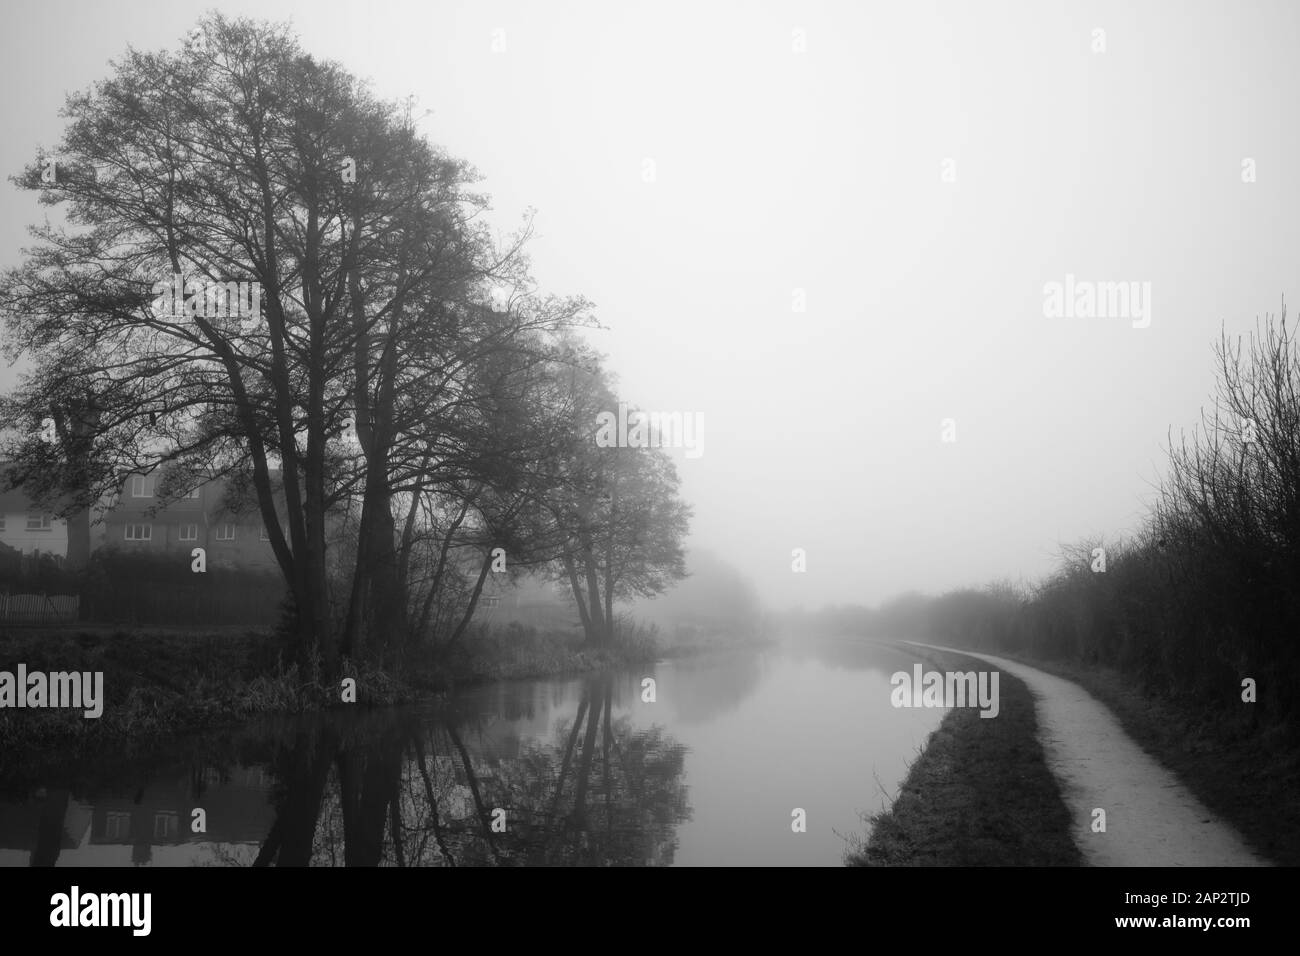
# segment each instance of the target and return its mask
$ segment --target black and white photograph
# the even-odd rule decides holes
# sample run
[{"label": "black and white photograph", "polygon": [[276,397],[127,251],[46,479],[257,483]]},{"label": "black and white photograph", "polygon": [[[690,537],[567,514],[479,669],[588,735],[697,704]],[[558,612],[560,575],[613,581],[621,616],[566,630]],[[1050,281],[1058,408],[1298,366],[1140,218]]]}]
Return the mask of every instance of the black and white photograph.
[{"label": "black and white photograph", "polygon": [[[531,945],[598,868],[681,868],[651,893],[717,924],[710,868],[735,873],[737,901],[807,899],[961,938],[975,919],[1003,944],[1083,936],[1233,947],[1282,930],[1279,872],[1300,863],[1300,62],[1300,4],[1267,0],[753,0],[6,0],[0,42],[0,903],[9,930],[92,943],[144,939],[375,944],[424,910]],[[544,878],[397,872],[502,867],[564,871]],[[602,877],[604,893],[632,894],[644,876]]]}]

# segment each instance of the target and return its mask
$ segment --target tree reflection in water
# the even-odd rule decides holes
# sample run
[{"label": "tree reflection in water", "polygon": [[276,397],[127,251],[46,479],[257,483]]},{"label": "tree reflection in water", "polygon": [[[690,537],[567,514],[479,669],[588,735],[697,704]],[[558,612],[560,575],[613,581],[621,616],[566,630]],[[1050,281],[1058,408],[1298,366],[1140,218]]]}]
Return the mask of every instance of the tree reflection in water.
[{"label": "tree reflection in water", "polygon": [[677,826],[691,817],[683,777],[686,750],[660,728],[634,729],[628,717],[613,718],[613,680],[607,676],[587,679],[572,722],[561,722],[550,741],[526,741],[506,757],[467,744],[466,726],[451,716],[434,717],[406,712],[362,715],[353,720],[319,724],[280,746],[276,759],[276,818],[253,865],[444,866],[517,865],[667,865],[674,859]]}]

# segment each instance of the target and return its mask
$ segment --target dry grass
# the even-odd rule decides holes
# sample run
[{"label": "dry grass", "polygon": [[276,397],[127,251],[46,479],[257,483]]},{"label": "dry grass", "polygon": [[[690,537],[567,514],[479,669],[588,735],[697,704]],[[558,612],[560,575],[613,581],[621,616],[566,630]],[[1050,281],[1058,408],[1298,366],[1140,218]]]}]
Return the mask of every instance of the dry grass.
[{"label": "dry grass", "polygon": [[[1000,680],[1000,710],[997,718],[982,719],[977,708],[953,708],[930,737],[926,748],[913,764],[892,807],[869,818],[870,834],[865,843],[860,838],[845,857],[849,866],[1079,866],[1083,860],[1069,833],[1070,816],[1038,742],[1033,697],[1024,683],[1004,672]],[[973,666],[970,658],[934,653],[935,666],[948,670],[968,670]]]}]

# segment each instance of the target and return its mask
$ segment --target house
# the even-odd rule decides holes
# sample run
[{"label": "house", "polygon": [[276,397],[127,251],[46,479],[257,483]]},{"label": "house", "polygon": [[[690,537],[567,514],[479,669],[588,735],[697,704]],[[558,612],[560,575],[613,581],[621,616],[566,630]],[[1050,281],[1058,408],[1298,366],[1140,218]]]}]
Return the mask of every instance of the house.
[{"label": "house", "polygon": [[[118,491],[104,498],[93,510],[89,544],[91,553],[165,556],[188,568],[195,548],[203,548],[206,568],[277,572],[279,568],[255,495],[247,481],[223,477],[204,480],[187,488],[165,481],[160,469],[144,473],[123,473]],[[476,621],[491,625],[521,624],[570,630],[581,625],[567,585],[550,581],[538,572],[518,574],[489,574],[476,609]],[[34,506],[20,486],[0,494],[0,555],[7,546],[26,555],[47,554],[65,558],[69,544],[68,522]],[[346,568],[355,555],[357,510],[345,501],[326,520],[331,569]],[[463,557],[465,576],[473,581],[482,557],[474,552]],[[278,490],[281,475],[275,470],[270,477]],[[283,496],[277,491],[277,510],[284,512]],[[96,613],[106,613],[101,601],[95,605]]]},{"label": "house", "polygon": [[177,497],[172,489],[166,498],[162,497],[158,473],[125,475],[120,491],[102,513],[102,521],[92,528],[92,551],[109,550],[125,553],[173,554],[187,559],[195,547],[204,549],[208,566],[273,570],[277,567],[268,532],[250,495],[235,488],[227,478],[209,480],[190,488]]},{"label": "house", "polygon": [[[198,781],[190,774],[175,773],[150,779],[134,793],[97,795],[92,801],[88,845],[107,845],[155,847],[185,843],[261,843],[275,822],[275,809],[270,800],[275,777],[264,765],[238,766],[224,773],[211,766],[205,767]],[[205,808],[207,830],[196,835],[190,826],[195,806]]]},{"label": "house", "polygon": [[[123,474],[119,491],[103,499],[95,509],[90,531],[90,550],[129,553],[173,554],[188,560],[193,548],[204,548],[208,566],[273,570],[278,567],[253,491],[228,478],[208,479],[188,489],[162,488],[158,470],[148,473]],[[36,506],[21,486],[0,492],[0,551],[7,547],[26,555],[49,554],[62,558],[68,556],[68,521]],[[331,519],[330,534],[337,543],[347,524],[345,508]],[[278,472],[272,472],[272,483],[278,483]],[[283,512],[283,498],[277,506]]]},{"label": "house", "polygon": [[0,492],[0,543],[26,555],[43,554],[54,554],[61,557],[66,555],[68,539],[67,523],[64,519],[56,518],[51,512],[36,508],[26,494],[20,489]]},{"label": "house", "polygon": [[[238,846],[257,847],[273,829],[277,813],[273,801],[275,777],[269,766],[240,765],[224,771],[210,765],[197,774],[189,768],[172,768],[150,776],[144,784],[122,791],[102,787],[74,797],[69,789],[43,788],[18,799],[0,800],[0,865],[116,865],[149,863],[157,853],[168,863],[193,863],[203,859],[199,851],[228,851]],[[195,808],[203,808],[205,829],[196,833],[193,826]]]}]

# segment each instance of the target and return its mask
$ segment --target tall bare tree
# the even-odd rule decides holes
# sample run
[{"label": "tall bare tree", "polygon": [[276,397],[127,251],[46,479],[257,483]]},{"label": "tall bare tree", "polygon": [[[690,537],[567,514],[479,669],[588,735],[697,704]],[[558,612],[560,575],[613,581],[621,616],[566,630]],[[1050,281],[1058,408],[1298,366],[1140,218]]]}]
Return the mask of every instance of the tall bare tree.
[{"label": "tall bare tree", "polygon": [[[393,555],[392,467],[402,356],[435,348],[410,342],[460,334],[454,303],[509,265],[474,218],[487,200],[467,190],[474,173],[421,140],[398,106],[376,102],[344,69],[304,54],[286,28],[212,15],[180,52],[128,53],[93,91],[70,97],[64,112],[70,123],[58,153],[41,157],[17,180],[65,213],[67,224],[34,229],[38,243],[21,266],[0,278],[14,353],[34,361],[10,412],[33,430],[61,393],[60,377],[70,369],[96,399],[98,412],[86,436],[101,463],[91,494],[110,493],[121,472],[172,464],[204,476],[248,472],[273,550],[297,606],[299,646],[305,660],[315,648],[332,674],[354,629],[335,627],[330,614],[325,528],[332,504],[352,494],[363,498],[354,601],[365,604],[383,627],[391,608],[405,608]],[[8,449],[20,461],[34,462],[49,453],[35,434]],[[361,455],[338,451],[347,419],[354,421]]]}]

